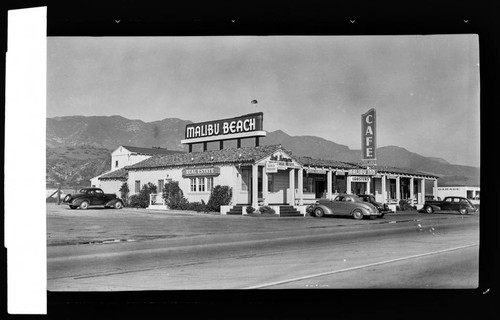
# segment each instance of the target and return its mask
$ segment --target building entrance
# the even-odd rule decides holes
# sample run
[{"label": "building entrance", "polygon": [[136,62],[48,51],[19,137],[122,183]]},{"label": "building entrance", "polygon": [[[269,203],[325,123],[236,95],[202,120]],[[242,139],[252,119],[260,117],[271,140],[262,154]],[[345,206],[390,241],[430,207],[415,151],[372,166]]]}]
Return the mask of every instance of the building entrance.
[{"label": "building entrance", "polygon": [[322,196],[325,192],[325,181],[315,181],[315,195],[316,199],[322,198]]}]

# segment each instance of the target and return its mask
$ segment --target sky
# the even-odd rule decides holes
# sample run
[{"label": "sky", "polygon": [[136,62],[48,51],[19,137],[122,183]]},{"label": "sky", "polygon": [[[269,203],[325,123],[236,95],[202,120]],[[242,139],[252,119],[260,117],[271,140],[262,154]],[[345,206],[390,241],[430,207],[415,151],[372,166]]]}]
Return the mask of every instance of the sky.
[{"label": "sky", "polygon": [[[49,37],[47,44],[47,117],[79,115],[90,116],[104,116],[119,115],[129,119],[138,119],[148,122],[170,118],[177,118],[198,122],[228,118],[255,112],[264,112],[264,131],[282,130],[292,136],[313,135],[356,149],[361,149],[361,115],[374,107],[377,115],[377,147],[395,145],[424,156],[443,158],[451,163],[480,167],[479,45],[477,34],[458,35],[370,36],[317,36],[165,37]],[[257,104],[250,103],[256,98]]]}]

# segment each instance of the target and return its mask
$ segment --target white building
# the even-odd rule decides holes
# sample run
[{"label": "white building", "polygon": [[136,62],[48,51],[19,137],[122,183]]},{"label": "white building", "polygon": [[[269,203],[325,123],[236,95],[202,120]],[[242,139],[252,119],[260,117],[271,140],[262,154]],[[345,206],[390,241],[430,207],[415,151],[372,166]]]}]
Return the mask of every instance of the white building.
[{"label": "white building", "polygon": [[443,199],[448,196],[457,196],[466,198],[470,200],[474,204],[480,204],[480,187],[460,186],[448,186],[446,187],[437,187],[437,193],[436,191],[437,196]]},{"label": "white building", "polygon": [[360,165],[331,160],[323,160],[292,156],[291,152],[276,145],[251,147],[237,148],[169,155],[156,155],[148,159],[102,177],[98,180],[119,184],[127,181],[131,194],[139,192],[141,187],[149,182],[156,185],[160,195],[164,184],[170,181],[178,181],[185,197],[191,202],[208,201],[212,188],[217,185],[229,185],[233,191],[232,205],[251,206],[255,208],[260,204],[281,206],[282,205],[294,206],[298,211],[305,212],[305,206],[321,198],[332,198],[339,193],[354,193],[373,194],[378,201],[387,203],[394,208],[404,198],[420,209],[425,201],[425,182],[430,179],[437,188],[437,176],[406,169],[377,166],[367,168]]},{"label": "white building", "polygon": [[186,152],[169,150],[162,148],[148,148],[128,146],[120,146],[111,153],[111,170],[91,179],[90,180],[92,187],[97,187],[103,189],[104,192],[109,193],[114,193],[119,195],[119,190],[124,181],[123,178],[123,174],[127,171],[121,169],[133,165],[149,158],[154,155],[161,155],[185,153]]}]

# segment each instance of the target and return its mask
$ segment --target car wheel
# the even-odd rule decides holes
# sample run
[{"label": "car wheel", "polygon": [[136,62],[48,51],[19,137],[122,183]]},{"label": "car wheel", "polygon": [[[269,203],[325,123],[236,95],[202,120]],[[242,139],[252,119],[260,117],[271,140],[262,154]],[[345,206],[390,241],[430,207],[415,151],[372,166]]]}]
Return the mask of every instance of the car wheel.
[{"label": "car wheel", "polygon": [[324,214],[323,210],[320,208],[316,208],[314,211],[315,218],[316,217],[322,217]]},{"label": "car wheel", "polygon": [[433,208],[431,206],[427,206],[425,209],[426,213],[431,214],[434,212]]},{"label": "car wheel", "polygon": [[467,214],[468,212],[466,208],[460,208],[459,211],[460,214],[463,215]]},{"label": "car wheel", "polygon": [[117,209],[122,209],[123,207],[122,203],[120,202],[122,201],[119,201],[115,203],[114,208]]},{"label": "car wheel", "polygon": [[88,209],[89,205],[89,202],[88,201],[84,201],[80,204],[79,208],[83,210],[84,210]]},{"label": "car wheel", "polygon": [[364,215],[363,215],[362,211],[358,210],[360,209],[355,209],[357,210],[354,210],[352,214],[354,219],[359,220],[363,219]]}]

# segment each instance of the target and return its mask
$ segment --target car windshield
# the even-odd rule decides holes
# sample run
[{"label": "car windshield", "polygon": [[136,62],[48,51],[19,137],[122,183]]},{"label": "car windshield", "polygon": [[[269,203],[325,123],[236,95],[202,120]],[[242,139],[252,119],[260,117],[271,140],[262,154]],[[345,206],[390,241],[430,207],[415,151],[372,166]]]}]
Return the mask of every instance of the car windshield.
[{"label": "car windshield", "polygon": [[87,189],[81,189],[80,188],[79,193],[86,193],[87,191]]}]

